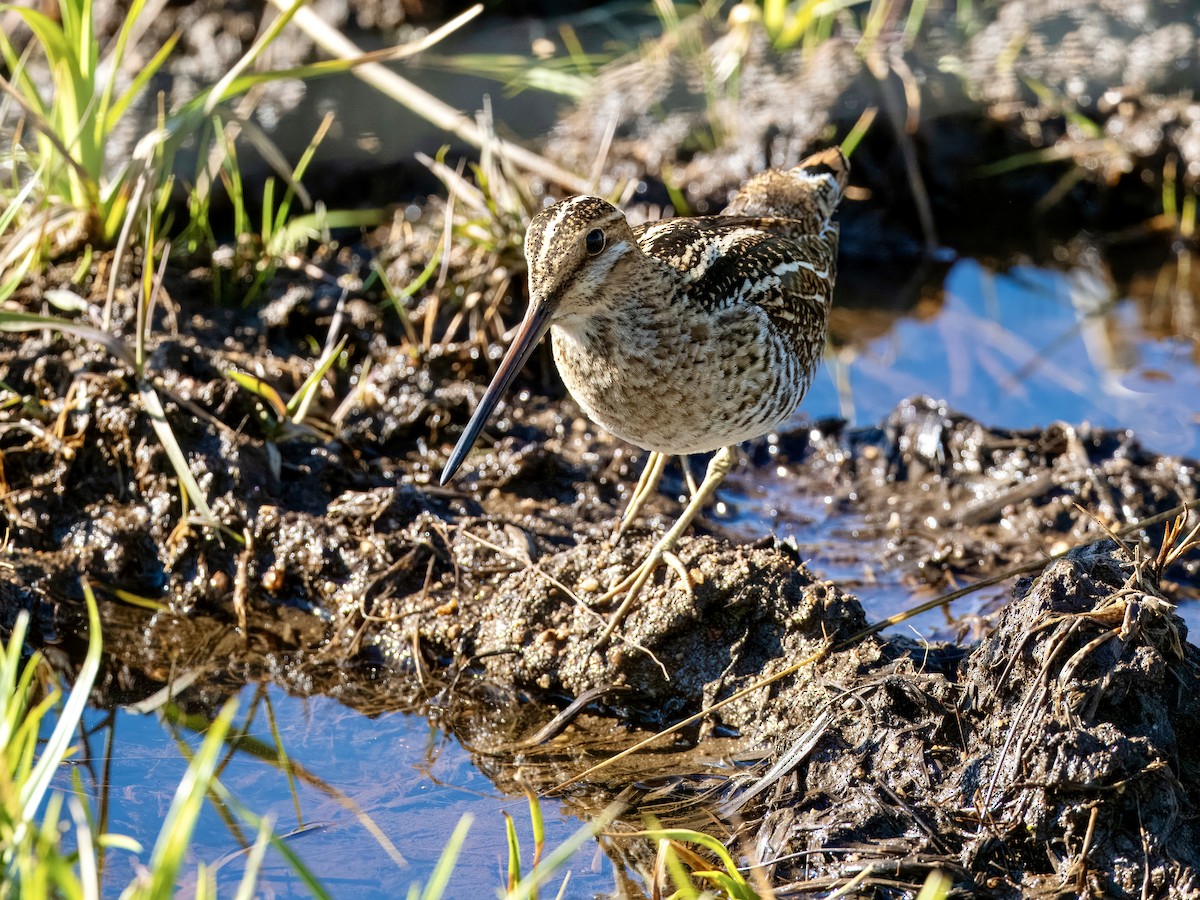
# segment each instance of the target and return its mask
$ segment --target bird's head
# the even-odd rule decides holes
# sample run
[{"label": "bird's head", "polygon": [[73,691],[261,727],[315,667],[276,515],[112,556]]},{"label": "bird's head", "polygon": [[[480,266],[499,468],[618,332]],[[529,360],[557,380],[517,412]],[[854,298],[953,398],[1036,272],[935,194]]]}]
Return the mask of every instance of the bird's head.
[{"label": "bird's head", "polygon": [[440,483],[446,484],[461,464],[496,405],[554,321],[571,316],[586,316],[603,307],[609,291],[604,288],[621,282],[623,269],[640,251],[633,232],[623,213],[607,201],[591,196],[577,196],[562,201],[535,215],[527,231],[524,248],[528,269],[529,307],[492,381],[443,470]]},{"label": "bird's head", "polygon": [[559,202],[536,215],[527,230],[524,248],[528,269],[530,309],[545,305],[550,319],[586,314],[603,306],[608,286],[619,282],[622,268],[640,252],[633,231],[622,212],[607,201],[592,196],[578,196]]}]

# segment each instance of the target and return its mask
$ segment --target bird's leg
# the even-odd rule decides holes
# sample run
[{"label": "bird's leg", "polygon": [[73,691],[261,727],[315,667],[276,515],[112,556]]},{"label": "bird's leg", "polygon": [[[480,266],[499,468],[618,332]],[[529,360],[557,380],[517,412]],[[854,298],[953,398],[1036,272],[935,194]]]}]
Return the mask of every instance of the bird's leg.
[{"label": "bird's leg", "polygon": [[[599,602],[611,601],[624,593],[624,599],[612,616],[593,648],[598,649],[603,646],[626,615],[642,589],[658,566],[673,550],[678,540],[713,496],[717,488],[731,469],[734,461],[734,448],[728,446],[719,450],[709,462],[704,479],[679,518],[671,528],[655,545],[648,556],[622,581],[599,598]],[[690,587],[690,578],[684,582]]]},{"label": "bird's leg", "polygon": [[689,490],[689,496],[693,496],[697,493],[698,487],[694,478],[690,464],[690,457],[686,455],[680,457],[680,463],[684,473],[686,482]]},{"label": "bird's leg", "polygon": [[632,523],[650,497],[656,492],[669,457],[657,451],[651,451],[645,466],[623,514],[614,538],[614,543],[619,541],[624,532]]}]

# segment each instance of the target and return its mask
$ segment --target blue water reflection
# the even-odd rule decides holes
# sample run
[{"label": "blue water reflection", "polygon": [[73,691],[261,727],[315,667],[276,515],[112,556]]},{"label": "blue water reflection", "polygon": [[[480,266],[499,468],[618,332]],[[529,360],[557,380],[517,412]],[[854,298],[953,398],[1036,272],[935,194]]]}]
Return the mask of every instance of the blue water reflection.
[{"label": "blue water reflection", "polygon": [[844,415],[857,424],[877,424],[904,397],[925,393],[995,428],[1040,428],[1056,420],[1133,430],[1147,448],[1166,454],[1200,455],[1200,423],[1197,419],[1200,377],[1194,341],[1175,336],[1161,338],[1148,333],[1146,315],[1132,298],[1119,297],[1104,274],[1084,268],[1059,272],[1022,266],[996,274],[972,259],[956,263],[945,277],[943,307],[928,318],[900,317],[887,333],[864,344],[850,343],[831,357],[828,376],[818,378],[802,408],[811,417]]},{"label": "blue water reflection", "polygon": [[[251,716],[246,743],[221,755],[220,781],[246,808],[273,818],[275,827],[328,890],[336,897],[391,898],[404,895],[413,882],[425,883],[459,819],[469,812],[475,819],[445,896],[489,895],[505,883],[508,856],[502,812],[514,818],[528,870],[533,843],[526,798],[501,795],[458,744],[419,715],[396,712],[367,717],[326,696],[295,698],[276,686],[250,685],[241,690],[235,728]],[[163,819],[188,764],[181,745],[194,752],[204,737],[163,715],[89,710],[85,720],[90,736],[76,761],[97,809],[107,808],[107,830],[135,838],[145,847],[140,857],[121,850],[109,852],[104,873],[105,894],[116,896],[148,860]],[[221,896],[232,894],[242,875],[247,849],[256,837],[255,829],[218,804],[209,801],[202,812],[179,888],[182,896],[193,896],[198,862],[214,869]],[[591,896],[613,888],[612,866],[592,841],[569,864],[571,896]],[[259,882],[259,896],[306,897],[310,893],[289,863],[269,849]],[[548,849],[556,846],[583,825],[548,798],[543,803]],[[55,789],[73,793],[69,771],[60,772]],[[290,780],[280,760],[280,747],[295,770]],[[372,832],[375,827],[395,848],[389,851]],[[272,735],[272,715],[279,739]],[[107,791],[101,785],[107,768]]]},{"label": "blue water reflection", "polygon": [[[973,260],[956,261],[928,299],[901,313],[887,313],[887,296],[869,308],[834,310],[840,318],[826,366],[806,398],[796,420],[843,416],[854,425],[869,426],[883,422],[902,398],[925,394],[998,429],[1040,428],[1056,421],[1130,431],[1152,452],[1200,456],[1200,353],[1194,338],[1171,333],[1162,321],[1188,322],[1190,294],[1168,310],[1169,291],[1146,297],[1123,296],[1100,266],[1055,271],[1020,266],[998,274]],[[723,493],[737,507],[731,522],[738,535],[750,540],[768,530],[795,539],[813,570],[858,596],[873,621],[900,613],[941,591],[914,586],[912,566],[887,541],[889,530],[829,503],[829,499],[788,475],[761,469],[744,479],[734,479]],[[994,607],[1010,594],[1010,583],[976,593],[954,605],[952,622],[941,609],[928,612],[898,626],[904,633],[932,639],[970,639],[979,635],[971,612]],[[1184,602],[1178,610],[1194,633],[1200,626],[1200,604]],[[739,488],[756,498],[738,497]]]}]

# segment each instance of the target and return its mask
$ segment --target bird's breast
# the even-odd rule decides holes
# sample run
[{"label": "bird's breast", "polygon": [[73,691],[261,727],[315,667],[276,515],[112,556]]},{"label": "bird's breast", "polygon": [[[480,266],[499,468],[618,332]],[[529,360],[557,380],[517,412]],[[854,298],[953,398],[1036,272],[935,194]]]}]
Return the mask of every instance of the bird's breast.
[{"label": "bird's breast", "polygon": [[802,366],[759,311],[740,309],[716,311],[674,301],[659,308],[647,304],[595,315],[564,317],[551,328],[554,359],[568,390],[594,422],[621,438],[640,447],[671,454],[686,454],[710,451],[764,434],[792,414],[811,380],[811,367]]}]

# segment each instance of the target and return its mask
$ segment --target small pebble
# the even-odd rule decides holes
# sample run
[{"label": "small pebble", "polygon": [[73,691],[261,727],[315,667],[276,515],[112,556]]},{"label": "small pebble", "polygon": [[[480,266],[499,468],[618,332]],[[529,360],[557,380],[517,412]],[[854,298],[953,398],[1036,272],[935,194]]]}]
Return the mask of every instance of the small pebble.
[{"label": "small pebble", "polygon": [[270,593],[275,593],[282,589],[285,579],[283,569],[277,566],[273,566],[266,571],[262,577],[262,587]]}]

